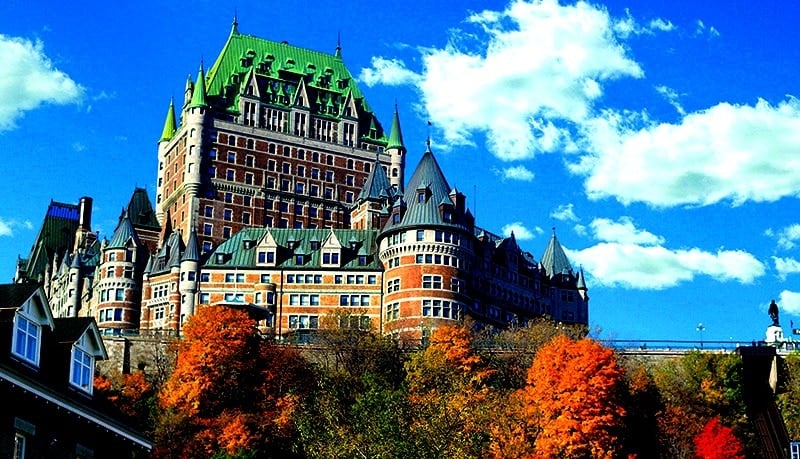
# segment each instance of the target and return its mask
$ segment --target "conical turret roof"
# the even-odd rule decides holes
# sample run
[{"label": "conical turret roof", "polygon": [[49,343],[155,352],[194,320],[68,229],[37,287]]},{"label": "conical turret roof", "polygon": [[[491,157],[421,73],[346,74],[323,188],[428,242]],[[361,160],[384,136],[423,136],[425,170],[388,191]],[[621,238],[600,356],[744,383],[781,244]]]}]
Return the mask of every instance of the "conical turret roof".
[{"label": "conical turret roof", "polygon": [[200,259],[198,239],[197,238],[196,231],[193,227],[190,232],[189,237],[186,244],[186,248],[181,261],[199,261]]},{"label": "conical turret roof", "polygon": [[554,231],[552,236],[542,256],[541,263],[549,277],[566,272],[568,273],[572,273],[572,268],[567,256],[556,236]]},{"label": "conical turret roof", "polygon": [[176,130],[176,120],[174,108],[174,101],[175,100],[171,99],[161,137],[159,142],[165,142],[171,140]]},{"label": "conical turret roof", "polygon": [[197,81],[196,81],[189,108],[200,107],[208,107],[207,100],[207,92],[206,88],[205,75],[203,67],[201,63],[198,73]]},{"label": "conical turret roof", "polygon": [[393,193],[393,188],[386,173],[377,157],[371,171],[361,190],[357,201],[370,200],[378,200],[392,197]]},{"label": "conical turret roof", "polygon": [[388,141],[386,148],[389,149],[397,148],[398,149],[405,150],[403,142],[402,134],[397,106],[395,104],[395,109]]}]

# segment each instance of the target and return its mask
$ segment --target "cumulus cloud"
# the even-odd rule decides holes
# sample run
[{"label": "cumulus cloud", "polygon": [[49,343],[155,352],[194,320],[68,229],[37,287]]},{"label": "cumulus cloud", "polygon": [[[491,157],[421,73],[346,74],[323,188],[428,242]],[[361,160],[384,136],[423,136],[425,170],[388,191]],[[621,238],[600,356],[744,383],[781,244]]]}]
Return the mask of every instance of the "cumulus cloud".
[{"label": "cumulus cloud", "polygon": [[705,110],[689,114],[676,124],[651,122],[642,128],[631,127],[630,118],[618,113],[608,113],[586,124],[586,135],[592,151],[570,166],[572,172],[585,175],[585,190],[590,199],[613,198],[624,204],[642,202],[657,207],[712,205],[724,201],[737,206],[747,201],[772,202],[784,197],[800,195],[800,163],[794,159],[800,146],[800,101],[791,97],[775,106],[761,99],[754,105],[737,105],[722,103]]},{"label": "cumulus cloud", "polygon": [[535,236],[543,233],[543,230],[539,227],[535,227],[531,230],[524,226],[522,222],[517,221],[506,225],[502,229],[502,233],[505,237],[509,237],[512,232],[517,240],[528,240],[534,238]]},{"label": "cumulus cloud", "polygon": [[787,290],[783,290],[780,294],[778,303],[781,309],[786,312],[797,315],[800,314],[800,293]]},{"label": "cumulus cloud", "polygon": [[791,274],[800,273],[800,262],[792,258],[785,258],[777,257],[773,256],[772,258],[776,269],[781,280],[785,280],[787,276]]},{"label": "cumulus cloud", "polygon": [[589,224],[594,233],[596,238],[602,241],[610,242],[645,245],[657,245],[665,243],[665,239],[647,231],[636,228],[633,220],[629,217],[622,216],[617,222],[604,218],[597,218]]},{"label": "cumulus cloud", "polygon": [[[484,11],[475,13],[466,19],[466,26],[477,30],[473,32],[455,31],[445,47],[422,50],[420,73],[413,75],[402,61],[376,58],[369,69],[362,70],[361,79],[368,84],[389,84],[414,83],[420,91],[423,107],[442,130],[444,141],[452,145],[471,145],[473,133],[480,132],[486,135],[489,150],[500,159],[512,161],[529,158],[540,152],[575,150],[570,124],[585,120],[591,114],[593,103],[603,95],[603,84],[611,80],[627,77],[643,77],[642,67],[630,57],[618,38],[614,19],[601,7],[582,2],[571,5],[561,5],[555,0],[531,2],[515,0],[502,11]],[[465,41],[465,35],[476,38]]]},{"label": "cumulus cloud", "polygon": [[531,181],[535,178],[535,174],[524,166],[519,165],[515,166],[496,170],[496,173],[501,176],[505,179],[513,180],[526,181]]},{"label": "cumulus cloud", "polygon": [[373,57],[371,61],[372,67],[362,69],[359,76],[359,80],[370,87],[380,84],[390,86],[397,86],[410,84],[414,84],[419,80],[419,76],[415,73],[407,68],[403,62],[397,59],[388,59],[381,57]]},{"label": "cumulus cloud", "polygon": [[0,132],[14,128],[16,121],[27,111],[33,110],[44,103],[61,104],[79,103],[83,94],[83,88],[65,73],[57,69],[45,53],[43,43],[22,38],[0,35],[0,60],[3,64],[0,69]]},{"label": "cumulus cloud", "polygon": [[560,205],[554,210],[550,213],[550,217],[556,220],[570,222],[576,222],[580,220],[574,211],[574,207],[572,203]]},{"label": "cumulus cloud", "polygon": [[617,223],[606,219],[595,219],[590,225],[593,235],[601,242],[591,247],[580,250],[565,250],[570,258],[583,266],[591,275],[593,285],[645,290],[657,290],[672,287],[691,281],[697,276],[708,276],[722,282],[733,281],[748,284],[764,274],[765,266],[750,253],[740,250],[728,250],[720,249],[715,252],[706,251],[699,248],[673,249],[664,246],[664,238],[636,227],[633,221],[628,218],[621,218]]}]

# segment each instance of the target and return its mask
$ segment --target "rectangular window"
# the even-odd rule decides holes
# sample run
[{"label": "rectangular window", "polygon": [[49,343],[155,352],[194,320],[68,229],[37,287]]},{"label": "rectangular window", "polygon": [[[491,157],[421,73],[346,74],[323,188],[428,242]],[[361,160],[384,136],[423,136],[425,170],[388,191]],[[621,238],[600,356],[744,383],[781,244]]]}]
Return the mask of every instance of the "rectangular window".
[{"label": "rectangular window", "polygon": [[243,212],[242,217],[242,223],[246,225],[249,225],[251,220],[251,214],[248,212]]},{"label": "rectangular window", "polygon": [[203,235],[210,236],[212,235],[212,232],[213,228],[211,224],[205,223],[203,227]]},{"label": "rectangular window", "polygon": [[204,211],[204,216],[209,218],[213,217],[213,207],[211,206],[205,206]]},{"label": "rectangular window", "polygon": [[254,174],[252,173],[246,173],[245,176],[245,184],[252,185],[254,180]]},{"label": "rectangular window", "polygon": [[231,237],[231,233],[232,231],[231,227],[226,227],[228,226],[224,227],[223,228],[223,238],[228,239]]},{"label": "rectangular window", "polygon": [[18,314],[15,317],[15,330],[13,348],[15,355],[33,364],[38,366],[39,360],[39,348],[40,326],[37,324]]},{"label": "rectangular window", "polygon": [[232,210],[230,209],[224,209],[224,213],[223,218],[225,221],[232,221]]},{"label": "rectangular window", "polygon": [[424,239],[424,230],[417,230],[416,236],[416,240],[419,241],[423,241]]},{"label": "rectangular window", "polygon": [[92,356],[77,347],[73,347],[73,351],[72,366],[70,380],[72,384],[85,391],[91,393],[92,388],[94,364]]},{"label": "rectangular window", "polygon": [[200,293],[199,300],[200,304],[209,304],[210,300],[210,296],[209,293]]},{"label": "rectangular window", "polygon": [[123,301],[124,299],[124,289],[116,289],[115,296],[115,300],[118,301]]},{"label": "rectangular window", "polygon": [[226,172],[226,179],[230,181],[233,181],[235,178],[235,174],[234,170],[230,169],[229,168]]},{"label": "rectangular window", "polygon": [[26,438],[23,434],[17,433],[15,434],[13,452],[12,459],[24,459],[26,456]]},{"label": "rectangular window", "polygon": [[226,273],[225,276],[225,281],[226,283],[230,283],[234,282],[234,273]]}]

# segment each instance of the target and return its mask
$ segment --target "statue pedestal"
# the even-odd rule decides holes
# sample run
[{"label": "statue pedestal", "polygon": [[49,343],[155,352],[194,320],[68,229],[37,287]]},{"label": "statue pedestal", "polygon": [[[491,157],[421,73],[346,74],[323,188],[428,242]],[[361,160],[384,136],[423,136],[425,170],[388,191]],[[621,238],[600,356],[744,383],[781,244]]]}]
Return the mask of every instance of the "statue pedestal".
[{"label": "statue pedestal", "polygon": [[785,341],[783,333],[782,327],[775,325],[770,325],[766,331],[766,337],[765,341],[770,344],[777,343]]}]

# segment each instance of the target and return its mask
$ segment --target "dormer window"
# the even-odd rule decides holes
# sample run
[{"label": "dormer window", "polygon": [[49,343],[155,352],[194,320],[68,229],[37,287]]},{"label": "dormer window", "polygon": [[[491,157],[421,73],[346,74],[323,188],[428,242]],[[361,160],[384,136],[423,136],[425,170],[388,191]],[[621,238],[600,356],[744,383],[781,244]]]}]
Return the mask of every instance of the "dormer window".
[{"label": "dormer window", "polygon": [[420,190],[422,191],[418,191],[418,202],[420,203],[424,203],[425,201],[426,194],[424,190]]},{"label": "dormer window", "polygon": [[94,357],[85,348],[85,335],[75,343],[72,348],[72,355],[70,371],[70,383],[81,390],[90,394],[92,393],[92,387],[94,368]]},{"label": "dormer window", "polygon": [[339,253],[337,252],[325,252],[323,253],[323,257],[322,264],[325,265],[338,265],[339,263]]},{"label": "dormer window", "polygon": [[41,334],[41,327],[36,323],[19,314],[16,314],[14,324],[14,333],[12,339],[12,354],[38,367],[39,363],[40,338]]}]

